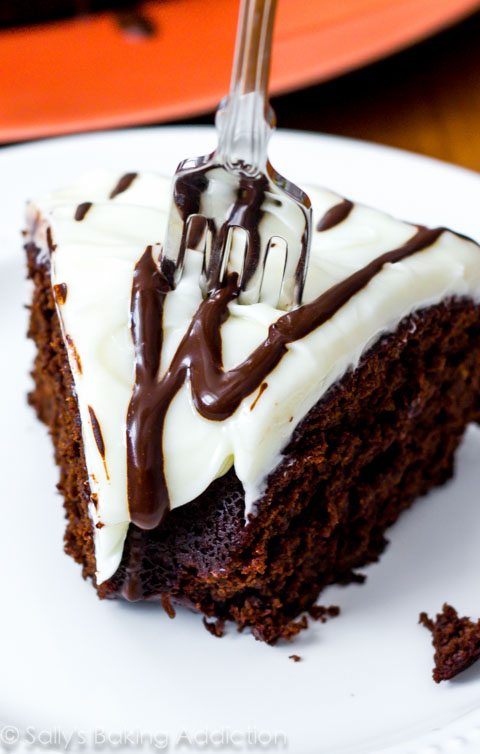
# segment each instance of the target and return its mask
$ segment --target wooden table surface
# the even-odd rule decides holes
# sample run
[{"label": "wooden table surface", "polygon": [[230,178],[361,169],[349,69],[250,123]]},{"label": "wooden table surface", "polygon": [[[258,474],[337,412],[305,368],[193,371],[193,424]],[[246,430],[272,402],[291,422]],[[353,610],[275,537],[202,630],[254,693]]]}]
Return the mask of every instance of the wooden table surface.
[{"label": "wooden table surface", "polygon": [[[480,11],[454,27],[391,57],[332,81],[274,99],[273,104],[280,127],[331,133],[373,141],[432,156],[480,171]],[[201,123],[211,122],[212,115],[192,121]]]}]

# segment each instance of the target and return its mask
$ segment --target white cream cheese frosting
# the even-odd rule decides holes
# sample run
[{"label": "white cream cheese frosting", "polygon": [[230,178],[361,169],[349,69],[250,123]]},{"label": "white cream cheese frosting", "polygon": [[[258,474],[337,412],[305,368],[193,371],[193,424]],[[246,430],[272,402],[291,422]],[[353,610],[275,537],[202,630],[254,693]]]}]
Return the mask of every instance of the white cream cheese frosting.
[{"label": "white cream cheese frosting", "polygon": [[[163,243],[171,190],[171,179],[152,173],[138,174],[124,191],[109,199],[121,176],[97,172],[70,188],[49,195],[30,205],[30,225],[36,245],[51,258],[52,285],[66,290],[65,302],[57,296],[57,307],[75,384],[90,485],[97,504],[89,506],[94,527],[98,584],[111,577],[119,566],[130,519],[127,494],[126,421],[135,375],[135,359],[130,327],[130,308],[134,268],[148,246]],[[254,510],[255,501],[262,495],[268,475],[276,468],[296,426],[334,383],[359,362],[362,353],[384,333],[394,330],[401,320],[414,311],[453,296],[480,299],[480,250],[476,244],[445,230],[429,247],[393,264],[388,264],[330,318],[307,336],[288,345],[286,354],[265,380],[267,387],[248,396],[231,416],[222,421],[210,421],[197,413],[187,380],[169,405],[164,428],[163,443],[164,471],[172,509],[192,501],[232,465],[245,490],[247,512]],[[354,205],[346,218],[326,231],[314,231],[304,299],[307,303],[387,251],[398,248],[414,236],[418,228],[361,205]],[[257,304],[230,303],[229,317],[221,328],[223,366],[226,371],[238,365],[266,338],[269,326],[284,313],[268,303],[268,284],[265,300]],[[198,283],[201,259],[197,252],[189,252],[181,282],[166,298],[163,326],[164,334],[160,373],[165,372],[202,299]],[[313,206],[315,228],[325,213],[343,200],[329,191],[307,187]],[[91,203],[81,221],[75,219],[79,203]],[[48,250],[47,230],[53,252]]]}]

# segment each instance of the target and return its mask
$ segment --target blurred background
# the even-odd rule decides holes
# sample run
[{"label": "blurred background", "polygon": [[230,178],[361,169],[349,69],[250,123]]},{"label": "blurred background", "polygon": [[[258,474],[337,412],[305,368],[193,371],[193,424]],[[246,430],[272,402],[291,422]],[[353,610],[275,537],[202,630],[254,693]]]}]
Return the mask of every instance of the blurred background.
[{"label": "blurred background", "polygon": [[[165,123],[211,123],[217,103],[228,89],[238,7],[236,0],[153,0],[143,3],[121,0],[0,0],[0,144],[106,128]],[[370,140],[415,151],[480,170],[480,0],[279,0],[272,67],[272,94],[279,127],[317,131]]]}]

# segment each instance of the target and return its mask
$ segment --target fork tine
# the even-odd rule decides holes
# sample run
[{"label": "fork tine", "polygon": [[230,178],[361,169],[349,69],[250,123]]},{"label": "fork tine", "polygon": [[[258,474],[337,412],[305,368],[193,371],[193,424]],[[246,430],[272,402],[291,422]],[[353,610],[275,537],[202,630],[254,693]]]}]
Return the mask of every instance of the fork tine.
[{"label": "fork tine", "polygon": [[272,236],[268,242],[267,253],[264,268],[263,278],[260,291],[259,300],[278,309],[278,304],[282,282],[284,278],[287,258],[287,244],[284,238],[279,236]]},{"label": "fork tine", "polygon": [[228,238],[228,224],[223,224],[218,232],[215,220],[208,218],[207,223],[206,245],[205,248],[204,261],[201,278],[201,287],[204,295],[208,295],[221,284],[224,275],[228,254],[227,242]]},{"label": "fork tine", "polygon": [[180,280],[183,270],[183,266],[187,226],[173,206],[169,215],[167,235],[161,256],[159,260],[160,270],[173,289]]},{"label": "fork tine", "polygon": [[278,309],[287,310],[300,303],[303,290],[303,280],[304,256],[302,252],[303,248],[301,244],[287,244],[286,251],[285,267],[278,300]]},{"label": "fork tine", "polygon": [[198,214],[194,214],[189,216],[187,223],[185,247],[187,249],[203,252],[205,252],[207,234],[208,230],[208,220],[202,215]]},{"label": "fork tine", "polygon": [[269,244],[263,243],[260,238],[253,239],[251,233],[247,231],[247,239],[245,259],[241,277],[240,293],[239,302],[243,304],[251,304],[259,301]]},{"label": "fork tine", "polygon": [[304,231],[301,238],[287,244],[285,268],[277,307],[285,311],[301,304],[308,264],[311,233],[311,215],[308,213],[304,213],[305,221]]}]

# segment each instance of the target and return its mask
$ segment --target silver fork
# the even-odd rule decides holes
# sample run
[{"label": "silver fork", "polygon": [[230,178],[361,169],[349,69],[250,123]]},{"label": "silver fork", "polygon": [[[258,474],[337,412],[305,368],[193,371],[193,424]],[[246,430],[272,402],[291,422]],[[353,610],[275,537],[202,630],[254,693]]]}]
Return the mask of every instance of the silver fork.
[{"label": "silver fork", "polygon": [[164,249],[160,257],[160,268],[172,286],[176,286],[182,275],[186,248],[204,253],[200,284],[205,297],[223,283],[227,270],[235,269],[232,250],[240,248],[244,252],[236,255],[236,262],[240,303],[255,303],[264,298],[262,287],[266,265],[279,268],[278,286],[270,296],[270,302],[282,309],[289,309],[301,303],[309,255],[311,232],[311,202],[302,190],[275,171],[267,157],[268,142],[275,125],[275,116],[268,102],[267,93],[274,17],[277,0],[241,0],[235,53],[229,94],[221,103],[216,116],[218,147],[212,154],[185,160],[178,166],[173,182],[173,194]]}]

